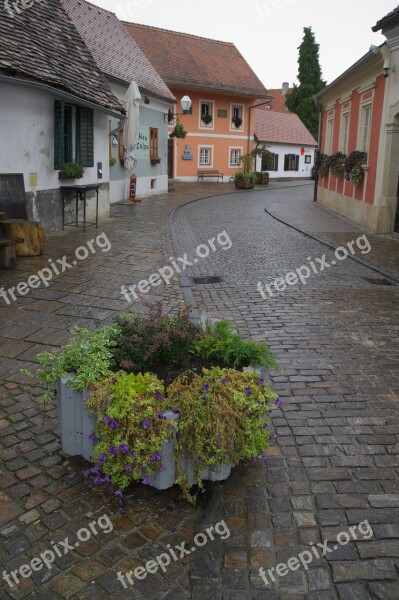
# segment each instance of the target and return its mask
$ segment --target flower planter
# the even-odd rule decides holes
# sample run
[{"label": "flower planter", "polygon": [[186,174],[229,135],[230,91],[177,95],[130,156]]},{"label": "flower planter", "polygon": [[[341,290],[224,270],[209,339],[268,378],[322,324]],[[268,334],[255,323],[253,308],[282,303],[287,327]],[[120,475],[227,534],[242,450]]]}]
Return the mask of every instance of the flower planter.
[{"label": "flower planter", "polygon": [[246,183],[245,181],[241,180],[236,180],[235,183],[235,188],[238,189],[243,189],[250,190],[254,188],[255,183]]},{"label": "flower planter", "polygon": [[93,458],[95,443],[89,438],[90,434],[94,431],[96,420],[94,416],[88,414],[85,408],[84,401],[88,396],[88,391],[80,392],[76,391],[66,383],[73,377],[71,373],[59,380],[57,397],[58,399],[58,418],[61,437],[62,450],[67,454],[73,456],[79,455],[83,457],[88,461],[93,462]]}]

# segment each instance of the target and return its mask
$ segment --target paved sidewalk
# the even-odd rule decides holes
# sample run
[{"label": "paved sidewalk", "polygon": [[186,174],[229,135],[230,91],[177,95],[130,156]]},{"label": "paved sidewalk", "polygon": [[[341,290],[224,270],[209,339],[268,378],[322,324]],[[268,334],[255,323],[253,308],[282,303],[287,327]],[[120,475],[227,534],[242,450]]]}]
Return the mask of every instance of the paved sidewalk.
[{"label": "paved sidewalk", "polygon": [[[93,538],[66,556],[57,557],[53,569],[37,572],[12,589],[0,579],[0,598],[95,600],[131,598],[139,600],[396,600],[399,562],[399,415],[398,286],[376,286],[369,282],[377,274],[350,260],[341,263],[332,270],[265,301],[256,288],[258,281],[268,282],[303,264],[306,258],[333,254],[317,241],[308,238],[268,216],[264,208],[306,205],[312,188],[308,185],[288,186],[284,183],[252,192],[237,192],[228,184],[177,184],[175,192],[132,206],[113,206],[112,218],[99,226],[113,245],[108,252],[98,251],[49,282],[8,305],[0,298],[0,562],[9,573],[51,547],[51,540],[75,539],[78,528],[106,513],[114,524],[114,532]],[[211,486],[197,510],[181,501],[175,489],[163,493],[134,485],[122,512],[114,501],[96,491],[81,477],[86,461],[65,456],[60,450],[55,406],[42,406],[41,389],[20,373],[20,367],[36,368],[35,354],[64,344],[73,325],[93,327],[110,322],[116,314],[134,308],[146,310],[138,301],[128,304],[121,294],[120,285],[134,284],[168,264],[170,256],[182,256],[225,229],[234,244],[230,250],[216,252],[194,266],[188,275],[221,275],[222,283],[202,286],[188,283],[199,313],[232,319],[242,335],[271,344],[283,370],[273,375],[273,385],[286,404],[272,415],[277,441],[266,462],[239,466],[228,481]],[[125,591],[115,576],[120,569],[123,573],[157,556],[169,544],[189,543],[195,533],[225,518],[232,535],[222,543],[215,542],[170,567],[165,574],[154,574]],[[266,588],[258,573],[259,567],[271,568],[321,540],[329,540],[367,518],[375,531],[371,541],[353,541],[310,565],[309,571],[301,568]],[[93,230],[83,234],[70,229],[49,239],[43,257],[19,259],[16,271],[0,271],[0,287],[10,288],[65,254],[71,263],[76,248],[95,238]],[[174,312],[186,301],[177,276],[170,286],[159,286],[148,299],[164,299],[167,311]],[[352,229],[339,231],[331,224],[322,235],[352,235]],[[173,218],[174,244],[169,229],[169,211],[180,206]],[[385,267],[384,251],[375,259]],[[185,207],[186,201],[207,196]]]}]

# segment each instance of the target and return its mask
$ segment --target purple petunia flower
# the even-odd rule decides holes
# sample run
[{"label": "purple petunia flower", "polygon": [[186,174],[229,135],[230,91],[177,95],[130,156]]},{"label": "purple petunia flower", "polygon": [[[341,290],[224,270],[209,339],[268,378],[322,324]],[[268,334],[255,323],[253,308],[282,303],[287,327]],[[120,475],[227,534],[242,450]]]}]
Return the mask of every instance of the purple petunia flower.
[{"label": "purple petunia flower", "polygon": [[253,392],[252,393],[252,388],[249,386],[245,388],[245,392],[247,396],[251,396]]},{"label": "purple petunia flower", "polygon": [[109,416],[105,416],[103,419],[103,422],[107,425],[109,425],[111,422],[111,418]]},{"label": "purple petunia flower", "polygon": [[201,389],[206,392],[209,390],[209,386],[208,384],[204,384]]},{"label": "purple petunia flower", "polygon": [[148,418],[145,418],[147,419],[143,420],[141,425],[144,430],[147,430],[150,426],[150,422]]},{"label": "purple petunia flower", "polygon": [[135,452],[134,451],[130,451],[128,452],[129,456],[130,456],[135,459],[136,457],[137,459],[137,456]]},{"label": "purple petunia flower", "polygon": [[266,459],[266,456],[264,452],[262,452],[259,457],[259,459],[263,460]]},{"label": "purple petunia flower", "polygon": [[251,457],[250,460],[250,462],[255,463],[257,462],[257,458],[255,457]]},{"label": "purple petunia flower", "polygon": [[142,484],[146,486],[150,485],[150,483],[149,479],[146,478],[142,480]]},{"label": "purple petunia flower", "polygon": [[151,458],[151,461],[154,462],[160,462],[161,460],[161,458],[159,454],[158,453],[154,453]]},{"label": "purple petunia flower", "polygon": [[159,472],[165,472],[166,470],[166,468],[162,465],[160,465]]},{"label": "purple petunia flower", "polygon": [[101,480],[101,483],[106,484],[106,483],[110,483],[110,479],[109,475],[105,475]]},{"label": "purple petunia flower", "polygon": [[117,451],[115,446],[113,445],[111,445],[108,449],[108,453],[114,456],[117,456]]},{"label": "purple petunia flower", "polygon": [[116,493],[115,491],[115,496],[122,498],[123,497],[123,493],[122,490],[119,489]]},{"label": "purple petunia flower", "polygon": [[97,436],[96,436],[95,432],[93,432],[89,435],[89,439],[93,441],[94,442],[98,440]]},{"label": "purple petunia flower", "polygon": [[265,377],[263,375],[259,378],[258,382],[259,387],[260,386],[265,383]]},{"label": "purple petunia flower", "polygon": [[157,413],[157,417],[160,419],[164,419],[166,418],[164,413],[162,411],[158,411]]},{"label": "purple petunia flower", "polygon": [[102,454],[99,454],[98,459],[99,462],[103,463],[107,462],[107,458],[105,454],[104,453],[100,453]]},{"label": "purple petunia flower", "polygon": [[85,470],[83,473],[83,477],[85,478],[88,478],[89,476],[92,472],[92,470],[91,469],[87,469],[89,470]]},{"label": "purple petunia flower", "polygon": [[179,408],[175,408],[177,409],[173,409],[172,412],[177,415],[181,413],[181,409]]},{"label": "purple petunia flower", "polygon": [[269,441],[272,445],[273,444],[276,442],[276,437],[273,433],[271,436],[270,434]]},{"label": "purple petunia flower", "polygon": [[91,470],[91,471],[93,474],[101,472],[100,471],[100,467],[96,465],[97,466],[94,466]]},{"label": "purple petunia flower", "polygon": [[205,401],[207,400],[207,396],[204,394],[202,394],[201,397],[202,400]]},{"label": "purple petunia flower", "polygon": [[130,464],[129,463],[124,467],[124,471],[127,473],[131,473],[132,472],[132,468]]},{"label": "purple petunia flower", "polygon": [[221,380],[222,385],[223,384],[226,384],[228,381],[227,377],[223,377]]},{"label": "purple petunia flower", "polygon": [[165,399],[165,396],[158,391],[154,393],[154,398],[158,400],[162,400]]},{"label": "purple petunia flower", "polygon": [[265,422],[263,425],[263,429],[268,429],[269,427],[268,423]]},{"label": "purple petunia flower", "polygon": [[122,453],[127,453],[128,451],[128,447],[126,443],[123,443],[119,445],[119,451]]},{"label": "purple petunia flower", "polygon": [[97,485],[101,484],[102,481],[100,477],[98,475],[93,481],[94,484]]},{"label": "purple petunia flower", "polygon": [[111,429],[116,429],[120,427],[119,423],[117,423],[117,421],[113,419],[112,418],[110,425],[109,425]]},{"label": "purple petunia flower", "polygon": [[283,406],[283,402],[281,398],[277,398],[276,402],[275,400],[275,405],[280,408],[281,407]]}]

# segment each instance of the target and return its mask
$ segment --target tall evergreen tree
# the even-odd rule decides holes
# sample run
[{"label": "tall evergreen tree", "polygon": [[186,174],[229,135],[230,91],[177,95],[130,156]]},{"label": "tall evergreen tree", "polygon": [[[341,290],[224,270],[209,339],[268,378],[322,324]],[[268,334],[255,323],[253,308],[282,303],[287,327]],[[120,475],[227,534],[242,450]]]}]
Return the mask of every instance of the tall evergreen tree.
[{"label": "tall evergreen tree", "polygon": [[299,86],[295,85],[291,94],[287,95],[286,100],[286,107],[292,112],[296,113],[311,133],[317,140],[318,134],[318,130],[319,116],[313,99],[316,94],[324,88],[326,84],[322,78],[322,73],[319,60],[319,44],[316,43],[316,39],[311,27],[305,27],[303,40],[298,49],[299,53],[298,63],[299,67],[298,76]]}]

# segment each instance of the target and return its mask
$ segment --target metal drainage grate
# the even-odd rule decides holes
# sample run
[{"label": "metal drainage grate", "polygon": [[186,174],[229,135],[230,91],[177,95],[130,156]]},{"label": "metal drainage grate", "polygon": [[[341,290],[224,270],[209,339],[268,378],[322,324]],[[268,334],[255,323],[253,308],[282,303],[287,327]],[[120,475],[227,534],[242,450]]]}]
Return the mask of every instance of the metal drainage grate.
[{"label": "metal drainage grate", "polygon": [[386,286],[393,286],[396,285],[392,282],[386,279],[382,278],[364,278],[367,282],[375,285]]},{"label": "metal drainage grate", "polygon": [[222,278],[218,276],[210,276],[206,277],[193,277],[192,279],[193,283],[201,285],[206,284],[213,284],[222,282]]}]

